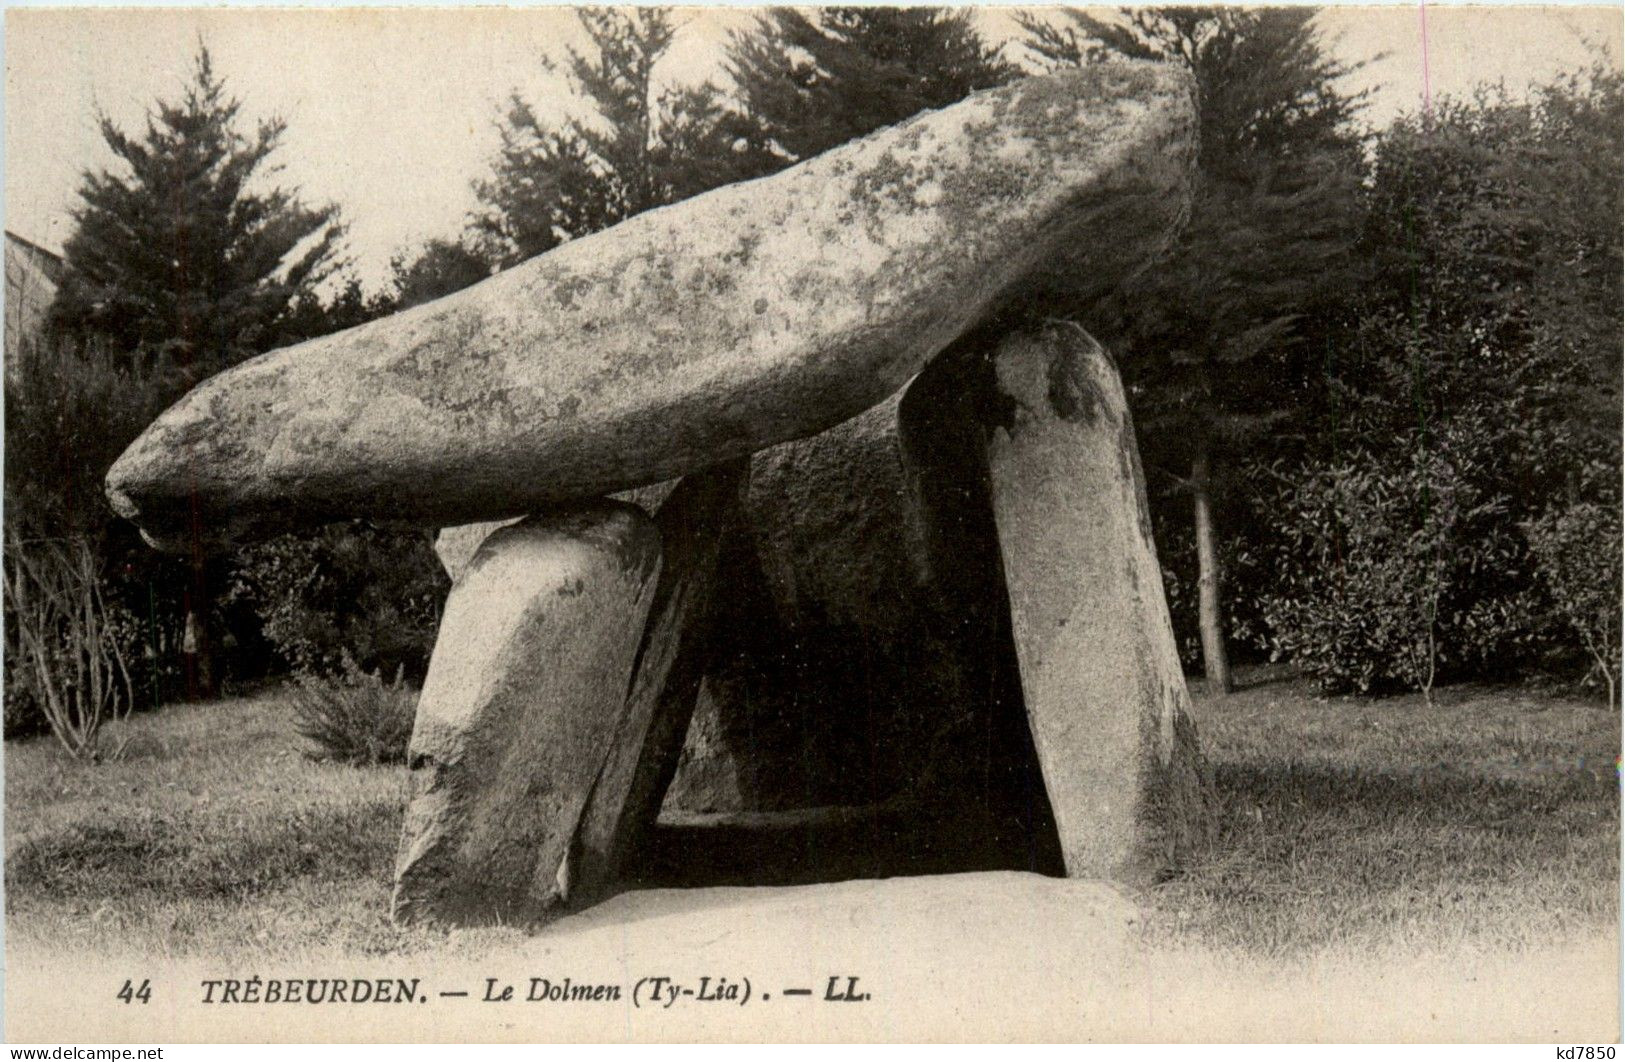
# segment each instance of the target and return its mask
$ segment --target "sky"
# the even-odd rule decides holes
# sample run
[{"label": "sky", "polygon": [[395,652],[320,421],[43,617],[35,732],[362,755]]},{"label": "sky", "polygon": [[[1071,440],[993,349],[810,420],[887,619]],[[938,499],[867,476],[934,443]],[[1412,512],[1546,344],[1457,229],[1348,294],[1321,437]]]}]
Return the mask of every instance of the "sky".
[{"label": "sky", "polygon": [[[113,163],[94,123],[98,108],[126,129],[137,127],[155,98],[176,96],[201,38],[249,120],[278,114],[288,121],[276,180],[314,202],[335,202],[348,225],[347,252],[357,276],[372,290],[386,283],[391,256],[434,236],[455,237],[477,204],[470,183],[489,172],[503,100],[517,90],[545,113],[563,114],[570,104],[563,83],[543,61],[582,39],[570,13],[562,8],[54,9],[8,8],[5,18],[5,229],[55,250],[69,236],[80,173]],[[1598,47],[1617,65],[1621,52],[1621,7],[1329,7],[1319,18],[1335,56],[1367,65],[1350,79],[1349,89],[1372,91],[1366,120],[1379,126],[1430,98],[1471,92],[1476,84],[1501,82],[1514,93],[1589,64]],[[751,8],[682,8],[680,30],[661,74],[673,81],[709,74],[730,31],[750,24]],[[999,39],[1013,30],[1008,8],[985,8],[978,16],[990,38]]]}]

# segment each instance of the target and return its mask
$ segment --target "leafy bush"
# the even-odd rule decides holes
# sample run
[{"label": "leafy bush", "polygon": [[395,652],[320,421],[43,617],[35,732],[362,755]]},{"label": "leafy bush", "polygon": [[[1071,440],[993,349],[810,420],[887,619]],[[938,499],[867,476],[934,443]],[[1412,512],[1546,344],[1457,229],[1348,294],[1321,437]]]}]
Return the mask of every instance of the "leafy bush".
[{"label": "leafy bush", "polygon": [[380,674],[364,670],[349,654],[342,654],[340,673],[334,677],[300,674],[290,692],[298,732],[312,743],[311,758],[361,765],[372,765],[404,762],[412,730],[417,696],[398,671],[394,680],[387,683]]},{"label": "leafy bush", "polygon": [[104,756],[99,737],[104,724],[127,716],[136,702],[127,639],[121,636],[133,628],[104,597],[97,559],[85,538],[24,540],[8,529],[3,569],[4,593],[20,652],[12,678],[26,678],[33,703],[65,750],[76,759],[98,761]]},{"label": "leafy bush", "polygon": [[295,670],[318,674],[342,673],[344,656],[353,657],[364,669],[419,678],[425,673],[449,581],[435,556],[429,536],[423,530],[355,521],[323,527],[313,532],[286,535],[242,549],[227,601],[248,603],[260,617],[264,635]]},{"label": "leafy bush", "polygon": [[1468,444],[1472,428],[1458,425],[1434,446],[1414,450],[1408,462],[1386,461],[1366,451],[1335,465],[1306,467],[1285,478],[1289,485],[1277,488],[1273,504],[1281,522],[1276,586],[1261,602],[1274,656],[1296,659],[1327,691],[1368,693],[1407,687],[1429,693],[1437,678],[1491,671],[1516,659],[1518,650],[1528,639],[1534,611],[1523,572],[1523,544],[1506,515],[1506,501],[1485,487],[1494,466]]},{"label": "leafy bush", "polygon": [[1618,503],[1582,501],[1552,509],[1523,525],[1536,568],[1551,599],[1553,615],[1577,635],[1591,665],[1587,678],[1601,678],[1611,704],[1615,698],[1621,666],[1621,513]]},{"label": "leafy bush", "polygon": [[1370,282],[1350,292],[1343,334],[1327,343],[1304,421],[1283,434],[1304,448],[1274,469],[1288,485],[1261,475],[1251,496],[1262,521],[1276,521],[1281,539],[1267,548],[1277,574],[1264,602],[1273,651],[1296,657],[1330,689],[1427,688],[1435,677],[1504,677],[1541,663],[1573,661],[1587,637],[1574,632],[1603,630],[1605,604],[1618,598],[1617,542],[1604,542],[1618,509],[1621,309],[1620,76],[1610,65],[1535,90],[1523,100],[1492,91],[1399,119],[1373,142],[1366,187],[1367,229],[1360,252],[1373,269]]},{"label": "leafy bush", "polygon": [[[102,659],[106,645],[104,621],[116,623],[118,645],[135,685],[145,698],[165,663],[161,651],[164,635],[180,629],[182,593],[191,584],[181,572],[184,564],[157,554],[142,543],[132,526],[116,518],[102,491],[106,471],[124,448],[187,383],[185,376],[166,363],[115,357],[104,345],[41,341],[21,344],[15,366],[5,379],[5,525],[12,582],[5,597],[5,733],[14,736],[45,731],[53,698],[62,705],[64,690],[79,697],[72,662]],[[79,601],[74,607],[57,607],[36,576]],[[31,619],[40,621],[41,651],[36,655],[22,640]],[[25,615],[14,590],[24,594]],[[28,572],[17,566],[34,561]],[[85,594],[95,603],[86,610]]]},{"label": "leafy bush", "polygon": [[153,418],[187,387],[190,379],[162,358],[136,365],[101,343],[42,342],[22,344],[15,367],[5,378],[5,487],[8,524],[29,523],[29,534],[99,533],[114,516],[102,487],[107,469]]}]

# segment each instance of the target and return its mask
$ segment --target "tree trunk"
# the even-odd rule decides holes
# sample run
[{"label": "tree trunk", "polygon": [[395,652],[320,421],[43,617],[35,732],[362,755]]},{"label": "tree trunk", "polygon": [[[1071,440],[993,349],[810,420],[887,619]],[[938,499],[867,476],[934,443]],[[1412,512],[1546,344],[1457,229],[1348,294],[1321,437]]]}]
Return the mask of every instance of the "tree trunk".
[{"label": "tree trunk", "polygon": [[212,604],[215,598],[206,568],[199,558],[194,557],[191,593],[184,599],[185,617],[182,645],[187,699],[191,701],[211,700],[217,695],[216,639],[211,620]]},{"label": "tree trunk", "polygon": [[1193,461],[1191,480],[1199,576],[1198,581],[1199,599],[1198,614],[1205,672],[1209,691],[1223,695],[1233,689],[1223,631],[1220,576],[1213,530],[1209,488],[1210,482],[1209,458],[1205,447],[1199,450]]}]

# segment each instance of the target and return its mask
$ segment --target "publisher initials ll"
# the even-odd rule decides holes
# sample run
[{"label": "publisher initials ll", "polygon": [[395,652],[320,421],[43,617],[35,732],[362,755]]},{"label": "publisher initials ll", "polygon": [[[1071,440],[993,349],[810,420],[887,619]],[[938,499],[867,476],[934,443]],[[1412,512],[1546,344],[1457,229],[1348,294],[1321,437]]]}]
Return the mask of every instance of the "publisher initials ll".
[{"label": "publisher initials ll", "polygon": [[845,978],[846,984],[843,991],[839,986],[840,976],[831,976],[826,986],[825,1001],[849,1002],[860,1002],[867,1001],[870,997],[868,993],[858,993],[857,988],[859,978],[854,976]]}]

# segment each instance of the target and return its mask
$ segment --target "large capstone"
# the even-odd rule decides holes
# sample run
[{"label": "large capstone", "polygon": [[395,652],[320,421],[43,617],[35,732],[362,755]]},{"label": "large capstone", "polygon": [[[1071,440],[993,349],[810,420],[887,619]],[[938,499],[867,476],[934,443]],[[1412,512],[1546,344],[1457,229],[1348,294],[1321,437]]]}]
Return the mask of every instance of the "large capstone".
[{"label": "large capstone", "polygon": [[365,516],[446,525],[518,516],[555,504],[664,480],[831,427],[886,399],[959,335],[1001,312],[1039,312],[1118,284],[1165,246],[1186,210],[1196,125],[1190,77],[1159,64],[1105,63],[983,92],[814,158],[773,177],[726,187],[576,240],[461,292],[350,330],[264,355],[206,381],[149,427],[108,473],[110,498],[159,545],[181,551],[323,520]]}]

